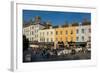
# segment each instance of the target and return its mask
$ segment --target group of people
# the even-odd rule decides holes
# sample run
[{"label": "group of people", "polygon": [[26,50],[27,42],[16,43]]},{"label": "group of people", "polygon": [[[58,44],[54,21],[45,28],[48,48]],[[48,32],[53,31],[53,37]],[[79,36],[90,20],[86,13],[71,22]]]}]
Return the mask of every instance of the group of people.
[{"label": "group of people", "polygon": [[[51,49],[53,50],[47,49],[43,48],[45,49],[41,48],[43,49],[37,48],[33,48],[29,49],[29,50],[24,52],[23,55],[24,62],[26,62],[27,61],[25,57],[28,57],[25,55],[30,54],[30,58],[32,58],[29,60],[33,62],[34,61],[43,61],[41,60],[45,61],[57,56],[57,50]],[[27,52],[27,53],[26,54],[26,52]]]},{"label": "group of people", "polygon": [[[28,62],[29,61],[29,62],[42,61],[46,61],[55,59],[55,60],[60,56],[61,56],[64,51],[65,55],[67,53],[70,54],[68,53],[73,54],[75,54],[75,50],[73,48],[72,50],[70,46],[70,50],[68,47],[67,49],[63,48],[56,49],[44,48],[31,48],[31,47],[26,51],[24,51],[23,56],[23,60],[24,62]],[[79,48],[78,50],[80,50]],[[69,50],[70,51],[68,51],[68,50]],[[62,52],[61,53],[61,51],[62,51]],[[59,56],[59,54],[60,54],[60,55]],[[28,55],[28,56],[27,57],[27,55]],[[31,59],[29,59],[29,58],[30,58]],[[66,52],[66,51],[67,51],[67,52]]]}]

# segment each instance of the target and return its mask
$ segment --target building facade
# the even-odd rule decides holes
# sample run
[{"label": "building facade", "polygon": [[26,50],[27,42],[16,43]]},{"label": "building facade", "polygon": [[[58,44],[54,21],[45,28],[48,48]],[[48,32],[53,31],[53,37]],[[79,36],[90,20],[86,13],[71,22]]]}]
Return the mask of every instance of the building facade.
[{"label": "building facade", "polygon": [[65,43],[68,39],[66,38],[68,38],[67,31],[68,33],[68,28],[64,27],[57,27],[59,28],[55,28],[55,42],[61,42]]},{"label": "building facade", "polygon": [[68,38],[67,42],[76,42],[76,26],[70,26],[68,27],[68,31],[67,38]]},{"label": "building facade", "polygon": [[52,27],[48,29],[45,29],[39,30],[38,34],[39,36],[38,41],[41,42],[54,42],[55,40],[55,29],[53,29]]},{"label": "building facade", "polygon": [[44,26],[40,24],[36,24],[38,25],[34,25],[33,28],[35,30],[31,31],[32,34],[31,39],[32,37],[32,41],[38,41],[39,36],[38,35],[38,31],[44,28]]},{"label": "building facade", "polygon": [[44,28],[44,26],[41,22],[41,18],[38,16],[36,16],[33,22],[32,20],[31,23],[25,24],[25,27],[23,27],[23,33],[29,40],[30,41],[38,41],[38,31]]},{"label": "building facade", "polygon": [[[31,33],[30,35],[31,31],[31,28],[30,30],[31,26],[32,25],[27,24],[27,26],[24,26],[23,29],[23,35],[27,36],[25,37],[29,39],[30,42],[31,40]],[[25,25],[26,25],[26,24],[25,23]]]},{"label": "building facade", "polygon": [[67,26],[69,27],[60,27],[55,29],[55,34],[56,32],[55,37],[56,40],[54,41],[59,42],[63,41],[65,45],[66,42],[76,42],[76,27],[72,26]]},{"label": "building facade", "polygon": [[26,37],[26,38],[30,39],[28,40],[32,42],[36,41],[42,43],[42,42],[49,43],[53,42],[54,44],[54,48],[56,49],[58,45],[62,45],[62,43],[64,47],[65,46],[69,44],[73,44],[74,42],[74,45],[78,43],[79,44],[83,43],[84,42],[86,43],[91,41],[91,24],[84,24],[86,25],[82,24],[76,24],[72,25],[74,24],[70,24],[67,26],[60,26],[55,28],[51,25],[52,24],[48,22],[47,24],[46,22],[46,25],[41,23],[41,18],[38,16],[36,16],[33,22],[30,23],[23,27],[23,33]]},{"label": "building facade", "polygon": [[81,25],[76,27],[76,42],[86,42],[91,40],[91,25],[90,24],[88,25]]}]

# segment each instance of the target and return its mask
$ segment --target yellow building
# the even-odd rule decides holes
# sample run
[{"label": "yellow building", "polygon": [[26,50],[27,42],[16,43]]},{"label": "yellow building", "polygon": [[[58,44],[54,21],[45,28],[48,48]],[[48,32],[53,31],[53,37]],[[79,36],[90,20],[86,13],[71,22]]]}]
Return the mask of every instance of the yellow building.
[{"label": "yellow building", "polygon": [[67,39],[67,35],[68,31],[67,33],[68,29],[67,31],[68,28],[64,27],[58,27],[60,28],[56,28],[55,31],[55,42],[62,42],[63,41],[65,43]]},{"label": "yellow building", "polygon": [[66,42],[76,42],[76,26],[68,26],[66,27],[60,27],[55,29],[55,45],[59,43],[57,42],[63,42],[65,46],[66,44],[67,46]]},{"label": "yellow building", "polygon": [[69,26],[68,29],[68,35],[67,33],[68,42],[76,42],[76,26]]}]

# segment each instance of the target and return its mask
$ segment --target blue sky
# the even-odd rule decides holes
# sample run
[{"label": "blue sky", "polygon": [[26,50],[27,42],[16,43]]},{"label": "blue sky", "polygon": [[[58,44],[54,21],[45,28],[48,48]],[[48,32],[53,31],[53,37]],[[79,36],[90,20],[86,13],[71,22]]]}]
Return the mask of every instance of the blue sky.
[{"label": "blue sky", "polygon": [[83,21],[84,18],[89,19],[87,20],[91,21],[91,13],[84,13],[80,12],[82,13],[76,12],[63,12],[49,11],[44,11],[30,10],[23,10],[23,21],[28,22],[31,20],[29,19],[34,19],[35,16],[40,16],[43,22],[45,21],[49,21],[54,25],[61,25],[65,23],[66,22],[70,23],[75,22],[79,22],[79,23]]}]

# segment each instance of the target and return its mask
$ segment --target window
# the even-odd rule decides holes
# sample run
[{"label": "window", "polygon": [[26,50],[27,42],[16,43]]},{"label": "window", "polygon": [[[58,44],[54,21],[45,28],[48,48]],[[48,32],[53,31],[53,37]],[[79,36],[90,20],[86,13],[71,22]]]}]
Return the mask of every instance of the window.
[{"label": "window", "polygon": [[67,30],[66,33],[67,34],[68,34]]},{"label": "window", "polygon": [[91,41],[91,37],[89,36],[88,40],[89,38],[89,41]]},{"label": "window", "polygon": [[76,37],[77,42],[79,39],[79,37]]},{"label": "window", "polygon": [[32,36],[32,41],[34,41],[34,38]]},{"label": "window", "polygon": [[84,41],[84,36],[82,36],[82,41]]},{"label": "window", "polygon": [[84,29],[82,29],[82,33],[84,33]]},{"label": "window", "polygon": [[62,35],[62,31],[60,31],[61,36]]},{"label": "window", "polygon": [[73,34],[73,31],[71,29],[71,34]]},{"label": "window", "polygon": [[49,33],[50,32],[47,32],[47,36]]},{"label": "window", "polygon": [[42,41],[40,37],[40,43]]},{"label": "window", "polygon": [[45,39],[44,37],[44,41],[45,43]]},{"label": "window", "polygon": [[39,42],[42,42],[42,38],[41,37]]},{"label": "window", "polygon": [[91,28],[89,28],[89,33],[91,33]]},{"label": "window", "polygon": [[58,35],[58,31],[56,31],[56,35]]},{"label": "window", "polygon": [[78,35],[79,31],[79,30],[77,29],[76,31]]},{"label": "window", "polygon": [[34,31],[32,31],[32,35],[34,35]]},{"label": "window", "polygon": [[52,30],[51,32],[51,36],[53,34]]},{"label": "window", "polygon": [[31,41],[33,41],[33,37],[32,36]]},{"label": "window", "polygon": [[51,37],[51,42],[53,42],[53,39]]}]

